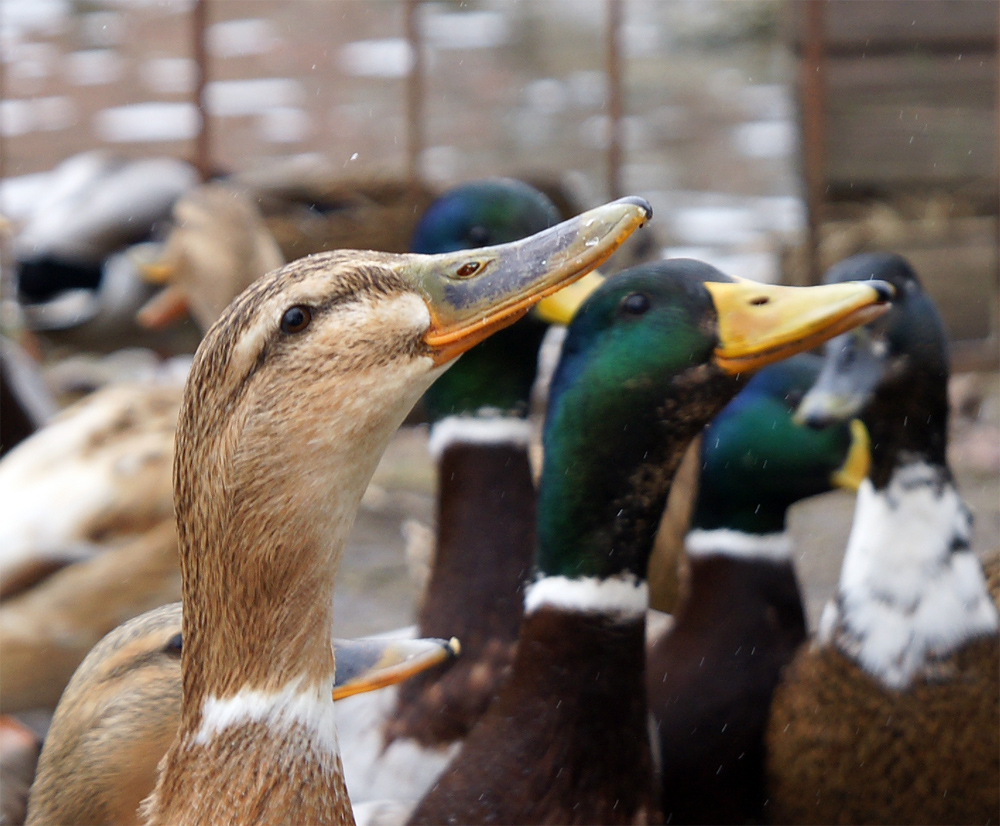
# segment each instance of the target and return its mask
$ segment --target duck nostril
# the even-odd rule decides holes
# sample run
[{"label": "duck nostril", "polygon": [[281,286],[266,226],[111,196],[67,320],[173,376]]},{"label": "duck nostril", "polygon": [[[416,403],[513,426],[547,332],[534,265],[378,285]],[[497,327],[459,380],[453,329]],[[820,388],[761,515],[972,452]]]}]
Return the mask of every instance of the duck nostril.
[{"label": "duck nostril", "polygon": [[769,303],[770,299],[766,296],[761,296],[751,299],[750,304],[756,306],[764,305]]},{"label": "duck nostril", "polygon": [[480,270],[481,266],[480,262],[469,262],[464,264],[457,270],[456,275],[459,277],[468,277]]}]

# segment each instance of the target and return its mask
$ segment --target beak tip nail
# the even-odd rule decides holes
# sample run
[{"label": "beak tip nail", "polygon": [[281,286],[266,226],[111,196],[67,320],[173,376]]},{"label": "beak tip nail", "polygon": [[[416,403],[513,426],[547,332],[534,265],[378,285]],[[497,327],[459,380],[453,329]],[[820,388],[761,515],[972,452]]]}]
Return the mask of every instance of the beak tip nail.
[{"label": "beak tip nail", "polygon": [[895,288],[890,284],[883,281],[872,281],[870,284],[877,294],[881,302],[890,302],[895,296]]},{"label": "beak tip nail", "polygon": [[628,196],[620,199],[620,203],[625,203],[634,205],[639,207],[644,211],[646,220],[650,220],[653,216],[653,211],[651,205],[644,199],[638,196]]}]

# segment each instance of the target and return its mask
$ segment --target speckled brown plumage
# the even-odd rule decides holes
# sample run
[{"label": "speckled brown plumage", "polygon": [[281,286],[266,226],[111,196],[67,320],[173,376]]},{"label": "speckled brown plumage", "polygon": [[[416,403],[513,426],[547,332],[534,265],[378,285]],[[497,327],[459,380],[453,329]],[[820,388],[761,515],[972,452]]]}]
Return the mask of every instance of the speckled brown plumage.
[{"label": "speckled brown plumage", "polygon": [[583,824],[639,824],[657,822],[642,675],[644,664],[644,621],[612,622],[608,618],[543,608],[526,618],[511,680],[466,740],[464,748],[416,809],[410,823]]},{"label": "speckled brown plumage", "polygon": [[[386,742],[407,736],[426,746],[445,745],[465,736],[491,703],[512,662],[522,613],[523,582],[531,563],[534,546],[535,494],[526,448],[513,445],[480,445],[457,443],[448,447],[441,456],[437,556],[419,619],[418,636],[459,637],[463,656],[401,684],[395,717],[387,723]],[[484,532],[483,525],[494,527]]]},{"label": "speckled brown plumage", "polygon": [[770,800],[765,810],[771,823],[845,824],[876,823],[942,824],[995,823],[1000,819],[1000,650],[996,636],[970,642],[944,663],[949,667],[946,682],[919,681],[904,692],[889,691],[861,671],[855,663],[831,647],[800,652],[775,695],[768,731]]},{"label": "speckled brown plumage", "polygon": [[[206,746],[190,748],[186,754],[187,765],[164,763],[159,785],[146,805],[182,791],[185,785],[216,789],[216,793],[187,797],[185,808],[173,810],[168,818],[154,813],[148,824],[252,824],[280,826],[287,824],[353,824],[354,820],[338,755],[318,753],[309,735],[298,726],[279,736],[266,724],[255,723],[230,728],[214,736]],[[261,741],[274,744],[273,752],[262,755],[254,749]]]},{"label": "speckled brown plumage", "polygon": [[153,788],[157,775],[157,765],[174,738],[180,714],[179,646],[172,643],[182,623],[180,602],[151,611],[113,631],[96,645],[70,680],[52,720],[31,794],[28,824],[40,826],[60,826],[64,824],[139,824],[138,806]]}]

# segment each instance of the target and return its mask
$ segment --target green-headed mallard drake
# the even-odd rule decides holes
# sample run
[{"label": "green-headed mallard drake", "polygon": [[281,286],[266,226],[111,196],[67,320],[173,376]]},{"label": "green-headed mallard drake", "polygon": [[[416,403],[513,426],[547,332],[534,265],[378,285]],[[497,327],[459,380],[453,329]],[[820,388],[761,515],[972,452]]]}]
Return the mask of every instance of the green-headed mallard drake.
[{"label": "green-headed mallard drake", "polygon": [[[139,804],[154,789],[158,764],[173,740],[180,720],[181,696],[182,609],[179,602],[146,613],[116,628],[87,655],[68,685],[53,718],[31,792],[28,823],[53,826],[93,823],[115,826],[140,823]],[[333,695],[334,701],[396,683],[457,654],[456,641],[371,639],[365,640],[333,640],[337,666]]]},{"label": "green-headed mallard drake", "polygon": [[[417,802],[454,755],[455,748],[487,707],[512,660],[521,616],[522,586],[534,548],[535,492],[527,450],[533,429],[527,418],[540,345],[548,325],[531,314],[470,350],[425,393],[424,406],[431,423],[430,450],[438,465],[436,554],[418,617],[417,635],[432,636],[442,627],[463,641],[463,658],[421,675],[380,696],[363,696],[343,706],[341,740],[352,745],[342,761],[353,802],[386,799]],[[512,179],[491,179],[467,183],[448,191],[429,207],[417,228],[411,246],[414,253],[437,254],[510,242],[559,223],[558,211],[544,195],[526,184]]]},{"label": "green-headed mallard drake", "polygon": [[335,664],[331,641],[334,579],[341,554],[364,491],[387,442],[414,402],[457,356],[524,314],[536,300],[603,262],[651,214],[646,202],[623,198],[518,243],[430,257],[345,251],[307,257],[267,275],[238,297],[206,335],[196,354],[178,421],[174,479],[184,605],[181,722],[145,811],[149,824],[254,821],[258,823],[351,823],[353,818],[340,763],[331,694]]},{"label": "green-headed mallard drake", "polygon": [[1000,646],[997,610],[987,590],[980,562],[970,547],[971,517],[957,490],[946,460],[948,355],[944,328],[933,304],[909,264],[896,254],[865,254],[845,260],[828,271],[826,282],[879,277],[896,286],[897,302],[882,319],[829,342],[823,374],[801,404],[800,417],[816,424],[859,415],[871,433],[872,469],[860,488],[836,597],[825,609],[815,644],[798,655],[776,691],[768,734],[770,791],[769,818],[776,823],[986,823],[1000,818]]},{"label": "green-headed mallard drake", "polygon": [[680,259],[633,268],[610,279],[587,299],[571,323],[550,391],[544,435],[545,453],[538,507],[538,542],[534,573],[525,591],[524,617],[511,676],[440,779],[415,810],[411,823],[630,823],[655,821],[657,814],[644,679],[647,562],[674,471],[688,443],[737,391],[754,370],[881,313],[890,287],[855,285],[802,289],[771,287],[732,279],[701,262]]},{"label": "green-headed mallard drake", "polygon": [[662,814],[667,823],[733,823],[762,822],[765,800],[763,739],[771,696],[781,672],[806,637],[806,621],[792,557],[792,542],[785,523],[789,507],[799,500],[842,486],[855,489],[867,471],[867,438],[858,420],[817,430],[793,423],[794,410],[819,373],[821,358],[802,354],[762,369],[705,429],[700,446],[700,482],[686,545],[689,567],[689,594],[671,632],[659,638],[647,653],[648,701],[659,741]]}]

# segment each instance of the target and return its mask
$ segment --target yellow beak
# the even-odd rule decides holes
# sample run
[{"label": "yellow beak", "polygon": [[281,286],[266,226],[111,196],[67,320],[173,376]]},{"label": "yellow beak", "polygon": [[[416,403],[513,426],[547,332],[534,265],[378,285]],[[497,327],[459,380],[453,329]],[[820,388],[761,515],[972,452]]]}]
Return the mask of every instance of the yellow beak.
[{"label": "yellow beak", "polygon": [[888,310],[892,294],[891,286],[882,282],[854,282],[806,287],[767,285],[742,279],[729,282],[704,282],[712,297],[718,316],[719,344],[715,351],[715,362],[725,371],[732,374],[755,371],[766,365],[814,347],[850,329],[878,318]]},{"label": "yellow beak", "polygon": [[842,466],[831,475],[831,482],[834,486],[851,491],[857,491],[862,481],[867,477],[871,462],[870,439],[867,429],[861,420],[853,419],[850,423],[851,444],[846,458]]},{"label": "yellow beak", "polygon": [[572,284],[541,300],[535,307],[535,314],[544,321],[553,324],[568,325],[584,301],[607,279],[597,271],[593,271]]}]

